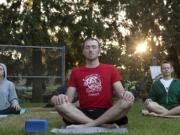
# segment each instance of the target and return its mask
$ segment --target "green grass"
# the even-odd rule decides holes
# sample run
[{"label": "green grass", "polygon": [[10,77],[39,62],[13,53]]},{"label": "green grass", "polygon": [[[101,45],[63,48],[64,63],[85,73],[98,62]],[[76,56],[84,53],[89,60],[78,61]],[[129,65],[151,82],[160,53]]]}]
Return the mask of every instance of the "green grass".
[{"label": "green grass", "polygon": [[180,118],[162,118],[142,116],[142,115],[140,112],[143,107],[143,104],[140,102],[136,103],[135,103],[132,109],[128,115],[129,119],[129,122],[128,127],[129,131],[128,135],[178,135],[180,131],[179,124],[180,126]]},{"label": "green grass", "polygon": [[[124,135],[178,135],[180,132],[180,127],[179,129],[180,123],[180,118],[159,118],[143,116],[140,113],[143,106],[142,102],[136,102],[130,111],[128,115],[129,119],[129,123],[127,126],[129,132]],[[59,117],[57,113],[53,113],[51,112],[55,110],[52,108],[43,108],[44,104],[37,104],[28,103],[21,105],[24,107],[28,108],[29,112],[22,115],[16,115],[10,116],[7,118],[0,119],[0,135],[26,135],[26,134],[24,130],[24,124],[27,119],[47,119],[49,123],[49,129],[56,127],[59,127],[61,122],[61,117]],[[52,133],[48,132],[47,133],[43,133],[43,135],[52,135]],[[112,135],[116,135],[116,133],[111,133]],[[105,134],[104,134],[102,135],[107,135]]]}]

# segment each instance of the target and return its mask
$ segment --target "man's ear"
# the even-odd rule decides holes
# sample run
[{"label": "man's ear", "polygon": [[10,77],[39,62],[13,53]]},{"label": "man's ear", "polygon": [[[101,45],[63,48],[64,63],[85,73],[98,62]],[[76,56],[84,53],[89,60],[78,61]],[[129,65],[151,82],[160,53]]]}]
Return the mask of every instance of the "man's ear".
[{"label": "man's ear", "polygon": [[98,56],[101,56],[101,48],[99,48],[99,51]]},{"label": "man's ear", "polygon": [[174,72],[174,68],[172,66],[171,71]]}]

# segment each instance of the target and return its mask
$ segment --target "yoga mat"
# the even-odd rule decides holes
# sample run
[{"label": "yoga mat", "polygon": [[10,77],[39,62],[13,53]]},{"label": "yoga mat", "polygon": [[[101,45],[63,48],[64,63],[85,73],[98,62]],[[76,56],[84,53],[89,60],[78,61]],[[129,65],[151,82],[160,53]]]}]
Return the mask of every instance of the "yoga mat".
[{"label": "yoga mat", "polygon": [[8,115],[0,115],[0,118],[4,118],[8,117]]},{"label": "yoga mat", "polygon": [[71,132],[71,134],[75,133],[73,134],[81,133],[86,134],[101,133],[107,133],[111,132],[120,133],[127,133],[128,131],[129,130],[125,127],[115,128],[111,128],[95,127],[90,127],[86,128],[54,128],[50,131],[53,133],[59,134],[62,133],[67,134],[65,133],[70,134]]}]

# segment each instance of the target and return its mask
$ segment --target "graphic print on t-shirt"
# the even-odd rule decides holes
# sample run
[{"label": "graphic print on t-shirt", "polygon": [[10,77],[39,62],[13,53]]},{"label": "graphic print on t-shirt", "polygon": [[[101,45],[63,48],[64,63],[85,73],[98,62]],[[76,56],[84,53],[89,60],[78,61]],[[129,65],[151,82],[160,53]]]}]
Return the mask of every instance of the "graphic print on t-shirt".
[{"label": "graphic print on t-shirt", "polygon": [[102,85],[100,77],[100,75],[96,74],[92,74],[87,76],[83,79],[83,83],[85,84],[83,84],[85,87],[86,91],[89,96],[95,96],[99,95],[102,90]]}]

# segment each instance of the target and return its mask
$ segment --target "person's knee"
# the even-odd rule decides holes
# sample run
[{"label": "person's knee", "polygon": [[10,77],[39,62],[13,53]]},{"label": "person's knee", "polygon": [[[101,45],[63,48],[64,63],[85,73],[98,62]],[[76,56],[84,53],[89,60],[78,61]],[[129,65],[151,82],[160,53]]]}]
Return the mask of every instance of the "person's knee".
[{"label": "person's knee", "polygon": [[54,106],[57,111],[61,113],[67,113],[68,111],[68,109],[70,105],[70,103],[64,103],[60,105],[56,105]]},{"label": "person's knee", "polygon": [[135,101],[124,101],[126,104],[127,108],[131,108],[133,106],[134,102]]},{"label": "person's knee", "polygon": [[149,103],[144,105],[147,110],[152,110],[153,106],[154,108],[153,102],[149,102]]},{"label": "person's knee", "polygon": [[117,103],[119,107],[120,108],[127,109],[131,108],[134,103],[133,101],[128,101],[123,99],[119,99]]}]

